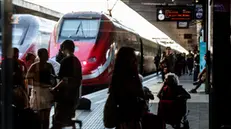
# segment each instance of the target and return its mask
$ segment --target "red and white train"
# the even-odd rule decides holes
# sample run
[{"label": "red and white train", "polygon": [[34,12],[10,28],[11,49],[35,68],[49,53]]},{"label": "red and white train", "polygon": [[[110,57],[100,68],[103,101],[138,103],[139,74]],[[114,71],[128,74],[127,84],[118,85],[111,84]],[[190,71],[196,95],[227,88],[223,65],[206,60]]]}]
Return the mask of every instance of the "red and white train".
[{"label": "red and white train", "polygon": [[71,13],[68,13],[61,17],[52,33],[48,51],[49,49],[50,58],[55,59],[60,47],[60,45],[64,40],[69,39],[73,40],[75,44],[75,50],[74,54],[78,57],[81,62],[82,66],[83,78],[83,86],[87,86],[105,84],[109,84],[112,75],[113,69],[116,53],[122,46],[127,46],[135,48],[138,61],[139,61],[139,70],[141,74],[146,75],[152,73],[156,70],[154,63],[154,58],[157,53],[160,53],[166,48],[156,43],[148,40],[140,36],[131,29],[123,25],[114,19],[107,15],[102,13],[94,12],[75,12]]}]

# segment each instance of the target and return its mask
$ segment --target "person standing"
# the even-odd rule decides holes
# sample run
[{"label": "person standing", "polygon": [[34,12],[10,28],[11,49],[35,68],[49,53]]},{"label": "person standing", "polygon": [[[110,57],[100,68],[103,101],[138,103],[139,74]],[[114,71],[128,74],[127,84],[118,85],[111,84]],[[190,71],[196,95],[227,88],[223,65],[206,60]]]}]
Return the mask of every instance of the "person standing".
[{"label": "person standing", "polygon": [[156,66],[156,70],[158,76],[159,73],[159,69],[160,61],[160,55],[158,53],[155,57],[154,62]]},{"label": "person standing", "polygon": [[195,50],[194,53],[194,74],[193,81],[197,81],[197,78],[200,71],[200,56],[198,50]]},{"label": "person standing", "polygon": [[64,54],[64,58],[60,61],[60,68],[58,76],[61,81],[58,85],[51,89],[51,91],[59,91],[59,95],[56,97],[55,115],[54,113],[53,125],[52,129],[61,129],[65,123],[69,123],[71,120],[75,115],[75,110],[79,103],[80,92],[79,92],[81,84],[82,84],[82,69],[81,64],[79,60],[74,54],[75,46],[73,41],[69,40],[65,40],[62,44],[62,53]]},{"label": "person standing", "polygon": [[194,60],[194,56],[191,51],[192,50],[189,50],[189,54],[187,56],[187,64],[189,72],[189,75],[192,75],[193,66]]},{"label": "person standing", "polygon": [[171,47],[167,47],[166,50],[166,54],[165,61],[168,73],[169,72],[174,73],[175,72],[174,68],[175,70],[175,58],[172,52]]}]

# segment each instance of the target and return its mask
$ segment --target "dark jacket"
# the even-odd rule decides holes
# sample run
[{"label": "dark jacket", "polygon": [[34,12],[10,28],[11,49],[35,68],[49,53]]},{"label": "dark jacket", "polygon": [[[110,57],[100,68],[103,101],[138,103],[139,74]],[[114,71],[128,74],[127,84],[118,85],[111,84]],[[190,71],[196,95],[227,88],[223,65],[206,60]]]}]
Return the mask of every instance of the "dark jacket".
[{"label": "dark jacket", "polygon": [[173,54],[171,54],[167,56],[166,55],[165,60],[166,66],[169,72],[170,72],[174,73],[175,63],[175,58]]}]

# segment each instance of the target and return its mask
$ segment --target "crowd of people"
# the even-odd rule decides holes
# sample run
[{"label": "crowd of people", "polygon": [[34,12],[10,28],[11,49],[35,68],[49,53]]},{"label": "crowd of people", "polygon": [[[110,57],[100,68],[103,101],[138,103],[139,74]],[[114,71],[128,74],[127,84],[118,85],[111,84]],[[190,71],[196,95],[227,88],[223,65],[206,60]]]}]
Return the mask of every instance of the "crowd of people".
[{"label": "crowd of people", "polygon": [[[13,107],[16,107],[17,111],[22,112],[27,109],[31,109],[37,116],[38,120],[37,122],[41,124],[41,129],[49,129],[49,122],[51,107],[55,104],[55,114],[53,118],[53,129],[62,129],[62,123],[67,123],[75,114],[75,110],[78,103],[79,93],[79,88],[81,84],[82,76],[82,71],[81,64],[77,57],[74,56],[74,52],[75,46],[72,40],[67,40],[62,43],[61,51],[63,56],[60,61],[59,70],[57,73],[54,68],[55,67],[54,62],[48,59],[49,58],[47,49],[43,48],[39,49],[36,55],[32,53],[28,53],[25,61],[19,60],[19,51],[17,48],[13,48],[14,55],[13,58]],[[39,127],[35,127],[32,124],[30,128],[36,129]],[[28,121],[27,125],[30,125],[30,122]],[[17,125],[18,128],[22,126]],[[31,90],[29,87],[31,84]],[[18,115],[14,116],[18,118]],[[24,116],[25,119],[26,112]],[[59,80],[59,82],[56,81]]]},{"label": "crowd of people", "polygon": [[[13,92],[13,105],[19,110],[30,109],[37,112],[36,113],[42,129],[48,129],[51,107],[55,104],[55,112],[53,118],[53,125],[52,129],[61,129],[64,125],[62,124],[70,122],[71,118],[75,116],[75,110],[79,103],[79,93],[82,77],[82,69],[81,64],[77,57],[74,54],[75,44],[70,40],[65,40],[61,45],[56,60],[60,65],[57,71],[55,68],[54,62],[48,59],[48,51],[44,48],[39,49],[36,55],[32,53],[28,53],[25,62],[19,59],[19,50],[16,48],[13,49],[14,53],[13,62]],[[110,118],[111,114],[116,114],[112,126],[118,129],[140,129],[146,125],[140,120],[146,116],[147,116],[148,108],[147,103],[142,101],[147,99],[147,95],[144,91],[142,84],[142,78],[138,71],[138,62],[133,48],[127,47],[122,47],[118,52],[116,57],[111,84],[109,87],[109,96],[106,105],[110,105],[114,103],[114,110],[105,108],[104,115]],[[191,52],[186,57],[186,54],[176,54],[172,53],[171,48],[167,47],[165,52],[160,56],[155,57],[155,63],[161,71],[163,80],[163,86],[158,95],[160,99],[158,111],[158,117],[166,123],[170,124],[176,129],[180,128],[181,119],[185,113],[186,109],[178,108],[183,112],[172,119],[166,118],[166,100],[178,100],[184,104],[185,104],[185,100],[190,98],[190,96],[179,84],[178,75],[179,77],[183,74],[193,75],[192,74],[194,68],[194,76],[198,76],[200,78],[195,77],[195,84],[199,85],[204,82],[206,72],[204,70],[199,74],[199,56],[198,51]],[[176,115],[169,112],[167,116],[172,116]],[[197,87],[190,92],[196,93]],[[33,88],[30,91],[29,85]]]},{"label": "crowd of people", "polygon": [[[190,91],[192,93],[197,93],[197,89],[199,88],[201,84],[205,82],[206,76],[206,70],[205,66],[201,73],[200,70],[200,57],[199,52],[196,48],[193,52],[193,54],[191,50],[187,55],[184,53],[178,53],[180,54],[172,53],[170,46],[165,49],[167,50],[163,52],[162,55],[156,55],[154,64],[155,63],[157,70],[157,75],[160,70],[162,75],[162,78],[163,82],[165,78],[165,74],[169,72],[174,73],[179,77],[180,77],[187,74],[190,76],[193,75],[193,84],[197,86]],[[205,54],[204,58],[207,63],[207,59]]]}]

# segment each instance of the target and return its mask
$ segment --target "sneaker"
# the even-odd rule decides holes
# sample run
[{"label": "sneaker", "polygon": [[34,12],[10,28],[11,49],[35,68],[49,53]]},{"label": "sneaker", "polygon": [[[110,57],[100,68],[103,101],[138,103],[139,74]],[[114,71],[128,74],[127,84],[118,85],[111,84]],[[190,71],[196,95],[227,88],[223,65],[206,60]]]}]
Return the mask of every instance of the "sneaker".
[{"label": "sneaker", "polygon": [[193,82],[193,85],[198,85],[199,83],[199,81],[195,81],[197,82]]},{"label": "sneaker", "polygon": [[194,89],[193,88],[190,92],[189,90],[189,93],[196,93],[198,92]]}]

